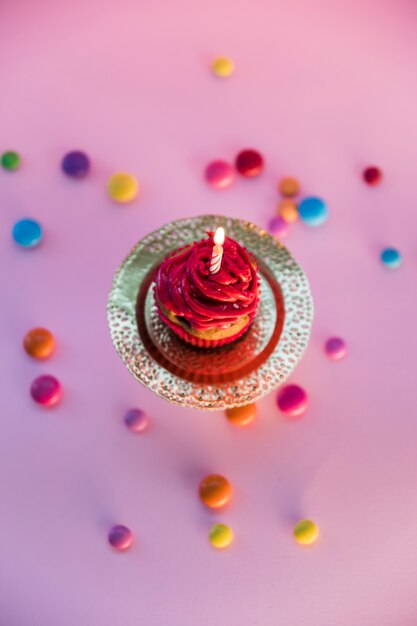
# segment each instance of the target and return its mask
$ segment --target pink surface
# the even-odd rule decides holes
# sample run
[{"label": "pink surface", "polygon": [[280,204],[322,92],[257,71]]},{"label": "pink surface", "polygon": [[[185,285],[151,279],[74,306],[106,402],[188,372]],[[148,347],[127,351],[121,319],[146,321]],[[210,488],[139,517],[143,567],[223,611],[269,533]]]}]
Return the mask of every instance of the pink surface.
[{"label": "pink surface", "polygon": [[[415,78],[417,5],[412,1],[210,1],[36,2],[8,0],[0,8],[0,45],[2,54],[1,149],[17,148],[24,158],[19,173],[0,172],[1,372],[0,419],[1,511],[0,623],[9,626],[218,626],[352,626],[413,626],[417,621],[416,577],[417,573],[417,482],[415,374],[416,236],[417,84]],[[324,196],[332,213],[327,225],[312,231],[297,223],[286,241],[310,277],[317,312],[309,351],[291,379],[309,391],[310,407],[300,420],[287,420],[277,411],[274,394],[259,402],[259,422],[247,430],[234,429],[221,414],[206,414],[169,406],[133,381],[115,352],[108,336],[105,308],[113,271],[138,238],[174,218],[213,212],[243,217],[265,226],[275,210],[277,178],[291,173],[301,179],[304,192]],[[212,190],[204,180],[204,166],[216,157],[232,160],[241,147],[255,146],[265,156],[266,168],[259,180],[240,180],[224,193]],[[223,514],[213,515],[203,510],[195,491],[202,476],[212,471],[227,475],[236,490],[233,505]],[[141,195],[131,207],[119,207],[105,197],[106,176],[117,170],[133,171],[142,183]],[[58,348],[50,362],[32,362],[20,346],[26,330],[43,325],[55,332]],[[33,403],[28,390],[33,379],[45,373],[56,375],[65,387],[61,405],[47,412]],[[14,222],[25,215],[39,218],[46,229],[40,248],[28,252],[15,247],[9,234]],[[58,169],[62,154],[80,147],[92,157],[92,174],[84,181],[67,180]],[[320,542],[306,550],[294,543],[292,524],[303,516],[313,519],[320,528]],[[225,554],[211,550],[206,537],[214,519],[231,525],[236,541]],[[130,552],[120,555],[109,548],[106,535],[113,524],[125,524],[136,534]],[[122,422],[127,409],[138,405],[153,417],[149,431],[137,437]],[[237,70],[230,80],[214,79],[208,69],[212,57],[223,53],[234,58]],[[347,340],[350,354],[334,364],[324,356],[323,343],[332,334]],[[391,272],[380,266],[379,251],[385,245],[397,246],[405,256],[403,268]],[[384,183],[369,189],[361,180],[361,167],[375,162],[385,171]]]}]

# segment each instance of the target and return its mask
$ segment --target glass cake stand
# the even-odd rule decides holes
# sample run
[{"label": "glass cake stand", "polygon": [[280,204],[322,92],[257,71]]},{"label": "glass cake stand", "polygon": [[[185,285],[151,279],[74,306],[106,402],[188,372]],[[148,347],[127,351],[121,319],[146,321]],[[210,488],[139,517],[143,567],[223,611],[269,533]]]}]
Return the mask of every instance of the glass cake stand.
[{"label": "glass cake stand", "polygon": [[[187,407],[209,410],[219,410],[248,404],[256,401],[285,382],[302,356],[308,344],[313,318],[313,303],[307,277],[285,247],[264,230],[247,221],[214,215],[207,215],[174,221],[153,232],[138,242],[116,271],[108,301],[107,314],[111,337],[116,350],[135,379],[165,400]],[[167,255],[182,246],[202,239],[208,231],[213,231],[220,226],[224,228],[227,236],[237,241],[253,253],[259,263],[260,283],[260,301],[254,322],[245,335],[235,342],[220,348],[207,349],[197,348],[182,342],[160,319],[153,298],[153,281],[156,269]]]}]

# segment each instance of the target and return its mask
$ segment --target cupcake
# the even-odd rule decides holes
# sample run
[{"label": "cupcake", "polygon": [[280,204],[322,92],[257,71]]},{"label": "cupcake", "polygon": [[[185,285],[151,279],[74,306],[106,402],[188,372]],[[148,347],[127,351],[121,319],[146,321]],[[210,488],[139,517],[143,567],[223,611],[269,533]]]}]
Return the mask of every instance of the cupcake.
[{"label": "cupcake", "polygon": [[239,338],[248,330],[254,319],[259,299],[259,281],[256,262],[253,256],[237,242],[226,237],[223,242],[222,229],[218,229],[215,235],[210,232],[207,238],[179,249],[164,260],[156,272],[154,295],[159,314],[164,323],[170,327],[175,334],[185,341],[199,347],[218,347],[229,343]]}]

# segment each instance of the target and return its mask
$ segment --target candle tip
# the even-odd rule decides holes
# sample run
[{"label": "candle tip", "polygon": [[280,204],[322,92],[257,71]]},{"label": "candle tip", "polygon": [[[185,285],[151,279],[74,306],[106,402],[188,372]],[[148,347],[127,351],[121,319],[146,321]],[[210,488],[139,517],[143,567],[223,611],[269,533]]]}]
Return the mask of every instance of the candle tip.
[{"label": "candle tip", "polygon": [[216,231],[213,239],[215,244],[218,245],[223,245],[223,244],[225,240],[225,233],[223,228],[221,227],[219,227]]}]

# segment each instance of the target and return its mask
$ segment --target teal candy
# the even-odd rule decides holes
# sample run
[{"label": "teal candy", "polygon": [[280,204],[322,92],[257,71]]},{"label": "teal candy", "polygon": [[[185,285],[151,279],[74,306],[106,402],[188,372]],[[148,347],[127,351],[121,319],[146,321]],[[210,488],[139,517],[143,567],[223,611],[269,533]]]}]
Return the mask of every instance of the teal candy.
[{"label": "teal candy", "polygon": [[328,217],[328,211],[326,203],[322,199],[315,197],[308,197],[301,201],[298,207],[299,215],[302,221],[308,225],[313,227],[321,225],[327,221]]},{"label": "teal candy", "polygon": [[15,223],[12,233],[14,241],[21,247],[30,248],[37,246],[40,242],[42,238],[42,226],[35,220],[26,218]]},{"label": "teal candy", "polygon": [[393,248],[385,248],[382,252],[380,257],[383,264],[388,267],[392,269],[398,268],[402,262],[402,258],[401,253],[397,250]]}]

